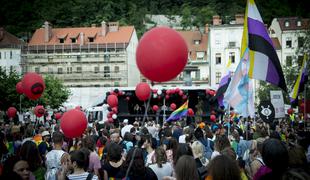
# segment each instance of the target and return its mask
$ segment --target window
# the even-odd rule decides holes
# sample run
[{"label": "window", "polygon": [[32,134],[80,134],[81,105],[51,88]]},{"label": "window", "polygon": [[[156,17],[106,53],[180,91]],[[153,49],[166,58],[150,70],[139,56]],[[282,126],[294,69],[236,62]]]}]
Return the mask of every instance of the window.
[{"label": "window", "polygon": [[0,58],[1,60],[2,53],[0,51]]},{"label": "window", "polygon": [[235,53],[234,52],[230,52],[229,55],[229,57],[231,61],[231,63],[235,63]]},{"label": "window", "polygon": [[120,70],[119,66],[115,66],[114,71],[116,72],[114,73],[119,73],[120,71]]},{"label": "window", "polygon": [[64,43],[64,39],[62,38],[59,39],[60,43]]},{"label": "window", "polygon": [[292,66],[292,56],[286,56],[286,65],[288,66]]},{"label": "window", "polygon": [[48,69],[48,73],[51,74],[55,73],[53,72],[53,68],[49,67]]},{"label": "window", "polygon": [[215,43],[216,45],[220,45],[220,39],[221,37],[219,33],[215,34]]},{"label": "window", "polygon": [[77,67],[77,73],[82,73],[82,67]]},{"label": "window", "polygon": [[299,48],[303,47],[304,43],[304,38],[302,37],[298,37],[298,48]]},{"label": "window", "polygon": [[216,72],[216,84],[219,84],[221,77],[221,72]]},{"label": "window", "polygon": [[285,27],[289,27],[290,25],[289,21],[286,21],[285,23]]},{"label": "window", "polygon": [[104,61],[109,62],[110,58],[110,56],[106,54],[104,56]]},{"label": "window", "polygon": [[221,64],[221,54],[220,53],[216,53],[215,57],[216,56],[215,58],[216,60],[216,64]]},{"label": "window", "polygon": [[287,39],[286,37],[286,48],[291,48],[292,46],[292,40],[289,36]]},{"label": "window", "polygon": [[77,61],[81,61],[81,56],[79,54],[77,57]]},{"label": "window", "polygon": [[6,59],[6,52],[4,52],[4,59]]},{"label": "window", "polygon": [[197,58],[195,59],[199,60],[203,60],[205,55],[205,52],[197,52],[196,54]]},{"label": "window", "polygon": [[195,78],[196,80],[200,80],[200,70],[197,70],[195,73]]},{"label": "window", "polygon": [[40,73],[40,68],[39,67],[35,67],[35,71],[36,73]]},{"label": "window", "polygon": [[92,37],[87,38],[89,39],[89,42],[94,42],[94,38]]},{"label": "window", "polygon": [[72,38],[71,41],[72,43],[76,43],[76,38]]},{"label": "window", "polygon": [[236,42],[229,42],[229,47],[231,48],[236,47]]},{"label": "window", "polygon": [[67,67],[67,74],[72,74],[72,67]]},{"label": "window", "polygon": [[12,55],[12,51],[10,51],[10,59],[12,59],[13,53]]},{"label": "window", "polygon": [[297,22],[297,26],[300,27],[301,25],[301,21],[299,19]]},{"label": "window", "polygon": [[104,66],[104,77],[110,77],[110,67],[108,66]]},{"label": "window", "polygon": [[200,43],[200,40],[194,40],[194,44],[197,45],[201,44]]},{"label": "window", "polygon": [[59,73],[57,74],[63,74],[63,68],[58,68],[57,72]]},{"label": "window", "polygon": [[98,67],[94,67],[94,71],[95,73],[99,73],[99,67],[97,66]]}]

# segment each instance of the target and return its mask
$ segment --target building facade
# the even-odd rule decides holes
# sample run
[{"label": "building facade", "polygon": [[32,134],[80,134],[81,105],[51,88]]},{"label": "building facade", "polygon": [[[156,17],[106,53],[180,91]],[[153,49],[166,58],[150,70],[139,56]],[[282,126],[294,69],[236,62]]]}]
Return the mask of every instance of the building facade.
[{"label": "building facade", "polygon": [[297,49],[301,48],[302,47],[304,42],[304,38],[306,34],[307,28],[309,31],[310,19],[307,19],[295,17],[289,17],[285,18],[274,18],[269,28],[269,32],[272,38],[273,37],[277,37],[282,48],[281,51],[279,58],[281,60],[281,64],[283,65],[292,66],[294,63],[294,59],[295,59],[299,60],[296,62],[301,63],[303,58],[303,54],[298,54]]},{"label": "building facade", "polygon": [[135,86],[140,80],[140,73],[136,65],[135,54],[138,43],[136,32],[133,26],[119,26],[118,22],[113,22],[107,23],[103,21],[100,27],[96,27],[96,24],[91,27],[69,28],[54,28],[46,21],[42,28],[36,30],[27,47],[23,49],[22,60],[23,73],[30,72],[36,72],[45,75],[52,75],[62,80],[67,87],[120,87]]},{"label": "building facade", "polygon": [[15,36],[6,31],[5,30],[5,29],[0,27],[0,66],[1,70],[5,70],[7,74],[8,73],[14,71],[16,71],[19,75],[21,72],[21,65],[20,67],[21,59],[21,48],[23,44],[23,42]]}]

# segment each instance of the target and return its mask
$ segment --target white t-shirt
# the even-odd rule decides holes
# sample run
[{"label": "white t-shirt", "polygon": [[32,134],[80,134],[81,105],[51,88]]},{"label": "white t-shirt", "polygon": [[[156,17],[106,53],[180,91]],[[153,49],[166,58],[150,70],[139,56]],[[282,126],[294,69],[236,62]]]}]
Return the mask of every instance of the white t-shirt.
[{"label": "white t-shirt", "polygon": [[180,136],[179,137],[179,143],[186,143],[186,135],[184,134]]},{"label": "white t-shirt", "polygon": [[121,135],[123,139],[124,137],[124,136],[126,132],[130,132],[130,131],[133,126],[134,125],[129,124],[125,126],[121,129]]},{"label": "white t-shirt", "polygon": [[61,158],[65,151],[61,150],[52,150],[46,154],[46,162],[45,162],[47,170],[46,169],[45,179],[48,180],[54,180],[56,179],[57,171],[60,169],[61,165]]},{"label": "white t-shirt", "polygon": [[172,176],[173,172],[173,169],[171,163],[167,162],[164,165],[163,163],[161,168],[159,168],[157,164],[153,164],[148,166],[153,170],[156,175],[158,179],[159,180],[163,179],[164,176]]}]

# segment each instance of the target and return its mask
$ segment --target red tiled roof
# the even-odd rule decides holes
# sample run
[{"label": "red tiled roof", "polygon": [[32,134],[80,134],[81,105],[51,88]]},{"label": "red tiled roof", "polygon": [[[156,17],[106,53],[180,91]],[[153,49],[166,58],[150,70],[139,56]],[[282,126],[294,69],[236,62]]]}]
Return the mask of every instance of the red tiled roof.
[{"label": "red tiled roof", "polygon": [[279,42],[278,38],[274,37],[276,38],[271,38],[273,44],[276,50],[280,50],[281,48],[280,42]]},{"label": "red tiled roof", "polygon": [[[308,29],[310,24],[310,19],[294,17],[285,17],[287,18],[283,17],[285,18],[277,18],[281,29],[282,31],[289,30],[301,30]],[[300,21],[301,21],[301,26],[297,26],[297,22]],[[289,26],[287,27],[285,26],[285,22],[289,22]]]},{"label": "red tiled roof", "polygon": [[[33,35],[29,43],[29,45],[47,45],[68,44],[72,44],[71,38],[73,38],[77,37],[77,40],[75,44],[80,44],[81,42],[81,33],[83,33],[84,44],[88,44],[89,42],[88,38],[91,37],[91,38],[95,37],[93,43],[103,44],[104,43],[127,43],[129,42],[134,31],[134,27],[132,26],[124,26],[118,28],[120,29],[116,32],[108,32],[105,36],[101,36],[101,27],[89,27],[67,28],[53,28],[52,31],[52,36],[49,41],[50,42],[45,43],[44,40],[44,28],[37,29]],[[59,43],[59,38],[63,38],[65,37],[64,43]]]},{"label": "red tiled roof", "polygon": [[[196,58],[196,52],[200,52],[204,51],[205,53],[205,57],[207,56],[208,40],[208,34],[203,34],[199,31],[178,31],[181,36],[183,37],[186,42],[188,49],[188,50],[190,54],[190,58],[191,60],[195,60]],[[195,44],[194,40],[200,40],[200,44]]]},{"label": "red tiled roof", "polygon": [[4,28],[0,27],[0,45],[19,45],[23,44],[23,41],[22,41],[15,36],[10,33],[6,31],[5,30]]}]

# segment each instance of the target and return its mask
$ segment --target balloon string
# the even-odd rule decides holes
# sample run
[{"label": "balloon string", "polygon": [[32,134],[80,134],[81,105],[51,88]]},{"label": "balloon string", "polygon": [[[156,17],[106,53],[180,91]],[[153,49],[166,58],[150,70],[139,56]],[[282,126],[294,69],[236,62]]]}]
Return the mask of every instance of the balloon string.
[{"label": "balloon string", "polygon": [[[139,139],[136,143],[136,146],[133,152],[132,158],[129,164],[129,166],[126,172],[125,178],[126,180],[128,176],[134,160],[137,148],[137,146],[141,140],[141,137],[140,140]],[[145,112],[143,117],[142,126],[140,128],[141,130],[144,125],[145,120],[147,116],[147,112],[149,107],[152,95],[152,93],[150,93],[147,104],[145,101],[144,104],[145,108]]]}]

